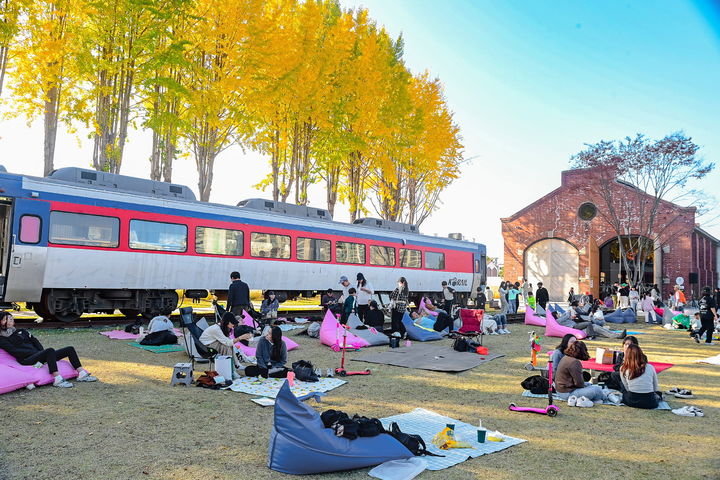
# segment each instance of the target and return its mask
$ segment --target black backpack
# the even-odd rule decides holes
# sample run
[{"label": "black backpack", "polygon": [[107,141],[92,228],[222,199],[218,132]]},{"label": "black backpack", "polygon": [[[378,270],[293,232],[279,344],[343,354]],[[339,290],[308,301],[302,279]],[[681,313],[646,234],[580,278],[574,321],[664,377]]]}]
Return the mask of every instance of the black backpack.
[{"label": "black backpack", "polygon": [[295,375],[296,379],[306,382],[318,382],[319,380],[318,376],[315,374],[313,365],[309,361],[300,360],[291,364]]},{"label": "black backpack", "polygon": [[390,431],[387,432],[397,440],[411,452],[414,456],[426,455],[430,456],[445,457],[442,455],[438,455],[428,451],[424,440],[418,434],[408,434],[401,431],[396,422],[391,422]]},{"label": "black backpack", "polygon": [[547,394],[549,387],[549,383],[547,379],[539,375],[535,375],[527,378],[521,382],[521,386],[526,390],[528,390],[534,394]]},{"label": "black backpack", "polygon": [[379,419],[375,418],[369,418],[362,416],[354,415],[352,419],[354,421],[358,424],[358,436],[363,437],[373,437],[386,432],[382,424]]},{"label": "black backpack", "polygon": [[468,340],[462,337],[455,338],[453,345],[453,349],[460,352],[467,352],[476,353],[477,349],[480,345],[479,343]]}]

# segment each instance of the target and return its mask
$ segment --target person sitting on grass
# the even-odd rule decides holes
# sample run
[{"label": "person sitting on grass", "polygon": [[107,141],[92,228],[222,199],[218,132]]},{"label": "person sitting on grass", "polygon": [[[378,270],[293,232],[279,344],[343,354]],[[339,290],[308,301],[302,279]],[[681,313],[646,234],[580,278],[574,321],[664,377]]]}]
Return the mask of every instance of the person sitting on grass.
[{"label": "person sitting on grass", "polygon": [[289,370],[285,366],[287,362],[287,347],[282,338],[282,330],[277,326],[268,329],[266,334],[259,340],[256,351],[257,365],[251,365],[245,368],[245,375],[250,377],[277,378],[286,378]]},{"label": "person sitting on grass", "polygon": [[274,291],[268,291],[265,293],[265,297],[261,304],[260,312],[264,320],[273,320],[277,319],[277,316],[279,307],[279,303]]},{"label": "person sitting on grass", "polygon": [[657,373],[653,365],[649,364],[647,358],[642,351],[639,346],[633,343],[628,343],[624,348],[624,359],[620,371],[620,375],[623,387],[622,401],[625,405],[636,408],[651,409],[657,408],[659,399],[657,393],[659,390]]},{"label": "person sitting on grass", "polygon": [[551,356],[553,367],[553,378],[556,378],[557,373],[557,369],[560,362],[565,355],[565,351],[569,346],[577,341],[577,337],[572,334],[565,334],[561,340],[560,344],[556,347]]},{"label": "person sitting on grass", "polygon": [[58,371],[57,361],[67,357],[78,373],[77,382],[93,382],[98,380],[87,371],[83,368],[74,347],[70,346],[59,349],[45,348],[31,333],[24,329],[16,329],[13,315],[6,311],[0,311],[0,347],[13,357],[22,365],[34,365],[47,363],[49,372],[54,378],[53,385],[57,387],[66,388],[73,387],[73,384],[62,377]]},{"label": "person sitting on grass", "polygon": [[368,305],[369,309],[366,314],[364,322],[367,326],[382,330],[385,322],[385,316],[382,310],[380,310],[377,301],[371,300]]},{"label": "person sitting on grass", "polygon": [[587,407],[592,407],[595,402],[602,403],[605,399],[605,394],[602,388],[597,385],[593,385],[584,381],[581,361],[589,360],[589,356],[586,345],[583,341],[576,341],[568,346],[565,350],[565,355],[560,361],[557,370],[557,376],[555,380],[555,384],[558,397],[568,401],[568,406]]},{"label": "person sitting on grass", "polygon": [[496,314],[489,314],[483,317],[483,324],[488,321],[491,321],[495,323],[497,327],[497,334],[511,334],[507,327],[508,323],[507,322],[507,315],[502,313],[498,313]]}]

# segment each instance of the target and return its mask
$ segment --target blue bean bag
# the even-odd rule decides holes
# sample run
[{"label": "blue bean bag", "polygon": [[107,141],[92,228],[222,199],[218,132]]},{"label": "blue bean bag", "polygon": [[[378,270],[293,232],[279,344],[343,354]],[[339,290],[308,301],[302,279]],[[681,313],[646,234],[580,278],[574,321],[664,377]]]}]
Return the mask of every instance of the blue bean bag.
[{"label": "blue bean bag", "polygon": [[373,466],[392,460],[412,458],[413,454],[393,437],[385,433],[374,437],[362,437],[352,440],[336,436],[333,429],[325,428],[318,413],[298,400],[285,382],[276,397],[274,415],[274,423],[270,437],[268,457],[268,467],[273,470],[288,474],[312,474],[341,471]]},{"label": "blue bean bag", "polygon": [[564,309],[560,307],[556,302],[552,308],[552,310],[558,313],[558,315],[561,315],[566,312],[565,311]]},{"label": "blue bean bag", "polygon": [[625,310],[619,309],[605,316],[604,318],[606,322],[614,323],[618,324],[625,323],[635,323],[637,320],[636,312],[629,308]]},{"label": "blue bean bag", "polygon": [[441,340],[443,337],[441,333],[418,326],[415,324],[407,312],[403,316],[402,322],[406,330],[409,339],[422,342],[428,341]]}]

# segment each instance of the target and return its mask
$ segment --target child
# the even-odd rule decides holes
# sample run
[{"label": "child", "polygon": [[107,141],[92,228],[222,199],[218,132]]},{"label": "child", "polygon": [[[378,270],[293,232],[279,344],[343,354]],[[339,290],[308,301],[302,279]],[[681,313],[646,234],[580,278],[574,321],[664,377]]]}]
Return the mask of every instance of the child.
[{"label": "child", "polygon": [[477,290],[475,302],[476,309],[486,310],[485,309],[485,305],[487,300],[482,288],[483,287],[477,287],[476,292]]},{"label": "child", "polygon": [[340,323],[344,325],[347,323],[349,315],[357,312],[357,292],[355,288],[351,287],[348,291],[347,297],[344,303],[342,315],[340,321]]},{"label": "child", "polygon": [[531,309],[535,310],[536,307],[536,303],[535,298],[533,295],[532,291],[528,291],[527,296],[527,302]]}]

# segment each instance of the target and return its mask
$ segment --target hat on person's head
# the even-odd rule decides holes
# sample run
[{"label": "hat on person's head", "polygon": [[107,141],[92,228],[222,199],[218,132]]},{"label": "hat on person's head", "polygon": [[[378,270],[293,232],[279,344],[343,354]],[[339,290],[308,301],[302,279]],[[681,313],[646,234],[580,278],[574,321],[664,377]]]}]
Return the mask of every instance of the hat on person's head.
[{"label": "hat on person's head", "polygon": [[343,282],[347,282],[349,281],[347,276],[341,276],[340,279],[339,283],[342,284]]}]

